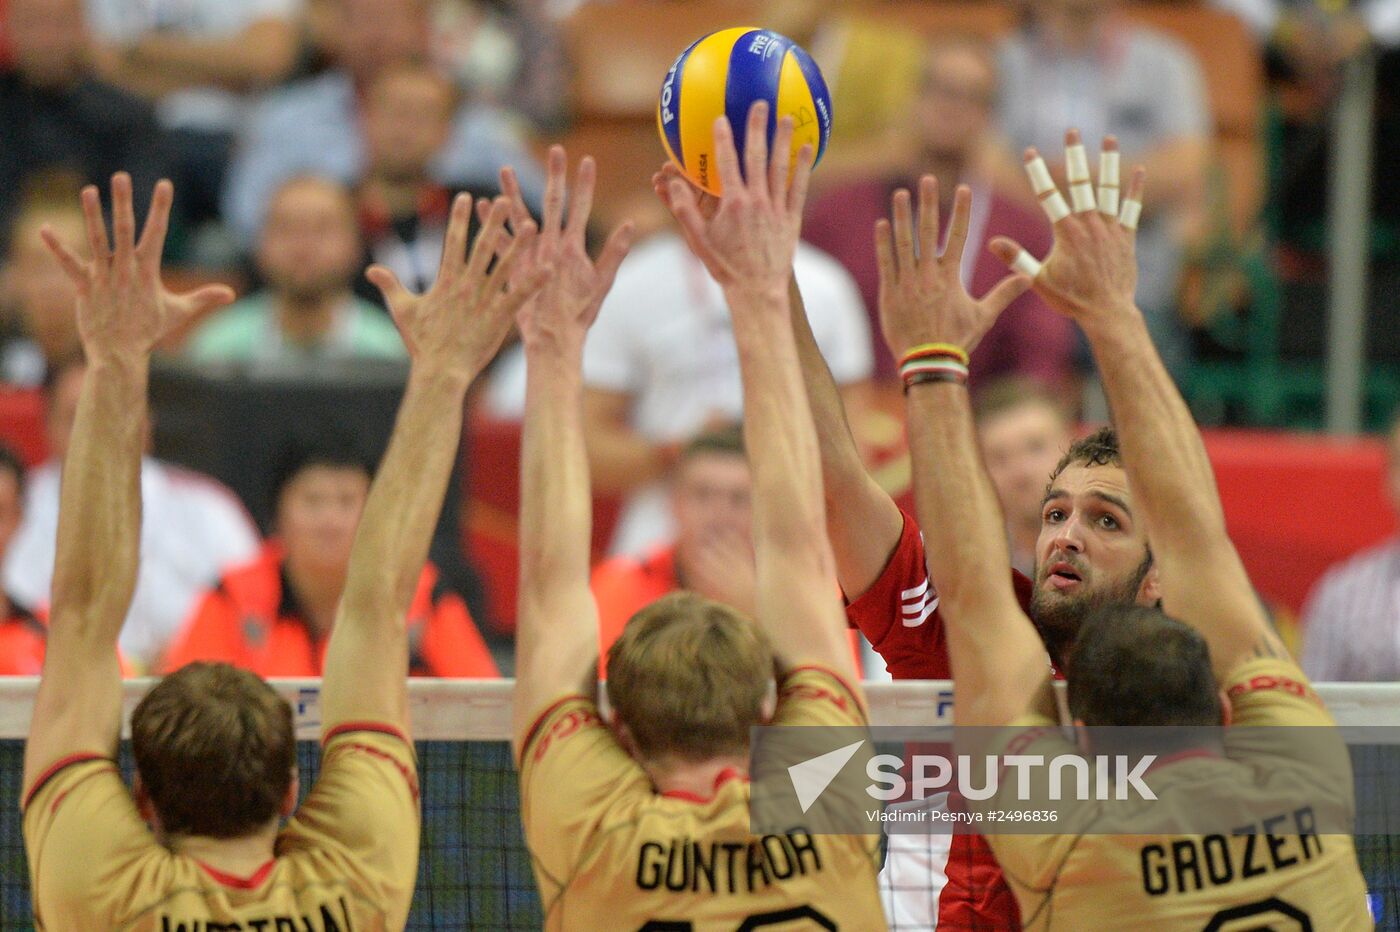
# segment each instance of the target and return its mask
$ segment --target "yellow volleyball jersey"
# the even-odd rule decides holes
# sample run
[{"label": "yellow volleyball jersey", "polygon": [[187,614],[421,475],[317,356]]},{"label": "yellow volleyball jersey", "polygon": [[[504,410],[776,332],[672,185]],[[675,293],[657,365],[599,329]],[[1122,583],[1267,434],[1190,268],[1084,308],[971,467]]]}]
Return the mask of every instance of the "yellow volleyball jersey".
[{"label": "yellow volleyball jersey", "polygon": [[[1353,930],[1373,928],[1351,835],[1317,834],[1308,808],[1298,808],[1299,795],[1327,806],[1350,807],[1350,769],[1339,736],[1340,769],[1325,780],[1290,772],[1290,760],[1188,753],[1173,760],[1165,758],[1142,779],[1157,797],[1151,819],[1180,824],[1180,814],[1198,812],[1206,799],[1236,798],[1264,816],[1260,823],[1215,835],[1122,834],[1144,825],[1132,817],[1132,805],[1116,810],[1083,803],[1060,835],[987,834],[987,838],[1020,905],[1024,928],[1042,930],[1191,930],[1282,929]],[[1223,684],[1232,703],[1233,726],[1334,726],[1333,720],[1299,668],[1288,660],[1260,659],[1243,664]],[[998,743],[1006,752],[1051,757],[1074,750],[1048,718],[1027,715]],[[1275,751],[1287,744],[1273,741]]]},{"label": "yellow volleyball jersey", "polygon": [[330,731],[324,743],[320,776],[296,813],[278,836],[274,857],[248,878],[232,876],[160,846],[142,819],[113,761],[85,754],[56,763],[25,794],[23,823],[36,925],[41,931],[108,930],[115,932],[280,932],[338,932],[403,929],[416,876],[420,828],[417,774],[412,745],[392,727],[357,722]]},{"label": "yellow volleyball jersey", "polygon": [[[521,750],[522,819],[549,930],[666,930],[690,932],[734,932],[738,930],[881,930],[886,928],[876,883],[879,860],[879,836],[810,835],[802,832],[756,836],[749,833],[749,784],[732,770],[720,775],[711,798],[656,793],[641,766],[622,749],[589,698],[574,694],[559,700],[538,718]],[[859,693],[825,668],[805,667],[790,671],[780,685],[775,725],[864,726],[868,720]]]}]

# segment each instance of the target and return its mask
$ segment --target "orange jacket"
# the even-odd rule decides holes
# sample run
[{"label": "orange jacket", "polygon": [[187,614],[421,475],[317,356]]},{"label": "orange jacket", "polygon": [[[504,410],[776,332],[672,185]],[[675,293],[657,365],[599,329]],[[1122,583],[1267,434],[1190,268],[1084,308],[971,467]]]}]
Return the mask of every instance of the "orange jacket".
[{"label": "orange jacket", "polygon": [[[285,576],[282,547],[275,542],[268,542],[253,562],[228,572],[216,587],[201,598],[193,614],[168,648],[161,667],[167,673],[195,660],[224,661],[252,671],[264,677],[321,677],[327,640],[315,637]],[[409,611],[410,676],[489,678],[500,674],[462,599],[438,587],[436,568],[426,564]]]},{"label": "orange jacket", "polygon": [[46,639],[46,626],[43,621],[25,607],[10,601],[10,615],[0,622],[0,676],[26,676],[39,675],[42,670]]}]

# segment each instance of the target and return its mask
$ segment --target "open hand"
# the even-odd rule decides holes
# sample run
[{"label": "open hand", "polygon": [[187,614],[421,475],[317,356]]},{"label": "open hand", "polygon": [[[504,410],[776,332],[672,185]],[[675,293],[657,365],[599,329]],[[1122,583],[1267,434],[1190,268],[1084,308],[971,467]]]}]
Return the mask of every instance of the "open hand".
[{"label": "open hand", "polygon": [[920,180],[917,242],[909,190],[901,189],[893,197],[893,223],[883,218],[876,223],[875,236],[879,272],[879,314],[886,342],[897,361],[916,345],[935,342],[950,343],[970,352],[1006,306],[1030,287],[1030,279],[1018,274],[1009,275],[994,286],[980,301],[969,296],[961,280],[961,263],[970,225],[971,191],[965,185],[957,188],[946,246],[941,256],[937,252],[939,225],[938,181],[928,174]]},{"label": "open hand", "polygon": [[[482,225],[468,256],[467,241],[473,198],[460,193],[453,203],[438,275],[428,292],[418,296],[407,290],[389,268],[377,264],[366,271],[367,278],[380,289],[414,363],[470,380],[491,360],[505,339],[516,311],[541,286],[549,269],[536,266],[527,278],[512,277],[512,269],[535,237],[535,226],[530,220],[516,226],[511,236],[504,227],[511,207],[505,196],[484,204]],[[500,254],[495,267],[488,270],[492,257]]]},{"label": "open hand", "polygon": [[705,216],[693,188],[676,174],[671,176],[665,201],[678,220],[688,245],[718,283],[726,290],[740,289],[752,293],[786,292],[797,245],[814,152],[808,144],[799,151],[789,184],[789,164],[786,154],[791,151],[793,124],[791,117],[779,119],[772,148],[780,155],[769,164],[767,139],[768,105],[760,100],[750,110],[746,131],[743,175],[740,171],[732,130],[726,117],[716,118],[714,129],[717,169],[725,192],[711,218]]},{"label": "open hand", "polygon": [[1074,209],[1070,210],[1058,188],[1042,171],[1044,162],[1033,147],[1025,153],[1027,174],[1053,225],[1054,239],[1051,251],[1042,264],[1009,237],[994,237],[990,249],[1007,264],[1032,278],[1035,291],[1054,309],[1086,326],[1135,310],[1134,296],[1137,280],[1135,241],[1145,175],[1143,167],[1135,168],[1125,197],[1119,205],[1118,147],[1113,136],[1105,139],[1100,160],[1100,176],[1097,197],[1088,175],[1087,162],[1078,130],[1066,132],[1066,163]]},{"label": "open hand", "polygon": [[[565,224],[567,156],[563,146],[554,145],[548,153],[548,169],[540,234],[525,256],[521,270],[526,275],[537,266],[554,269],[541,291],[518,310],[517,321],[526,349],[550,349],[579,353],[588,327],[593,323],[631,244],[633,225],[629,220],[614,228],[595,262],[588,256],[585,237],[596,185],[596,165],[591,156],[584,156],[577,169]],[[529,213],[513,170],[506,168],[501,172],[502,188],[510,202],[513,227],[529,223]]]},{"label": "open hand", "polygon": [[160,267],[174,190],[168,179],[157,182],[140,241],[136,241],[131,177],[119,171],[111,180],[113,236],[109,243],[97,186],[84,187],[81,197],[91,258],[84,262],[45,225],[40,234],[76,288],[78,330],[86,355],[94,360],[116,356],[144,360],[165,337],[201,315],[234,299],[233,290],[225,285],[207,285],[182,294],[171,293],[161,282]]}]

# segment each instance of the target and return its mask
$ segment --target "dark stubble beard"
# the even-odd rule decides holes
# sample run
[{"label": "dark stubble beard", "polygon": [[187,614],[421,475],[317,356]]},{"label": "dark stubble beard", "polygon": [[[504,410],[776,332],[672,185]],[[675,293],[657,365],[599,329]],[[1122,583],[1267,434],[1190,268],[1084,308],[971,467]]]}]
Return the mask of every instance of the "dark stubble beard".
[{"label": "dark stubble beard", "polygon": [[1036,568],[1035,584],[1029,607],[1029,615],[1036,626],[1057,669],[1063,672],[1083,619],[1097,609],[1109,606],[1136,604],[1139,588],[1153,564],[1152,554],[1149,550],[1143,560],[1134,571],[1118,581],[1068,596],[1048,592],[1041,584],[1040,567]]}]

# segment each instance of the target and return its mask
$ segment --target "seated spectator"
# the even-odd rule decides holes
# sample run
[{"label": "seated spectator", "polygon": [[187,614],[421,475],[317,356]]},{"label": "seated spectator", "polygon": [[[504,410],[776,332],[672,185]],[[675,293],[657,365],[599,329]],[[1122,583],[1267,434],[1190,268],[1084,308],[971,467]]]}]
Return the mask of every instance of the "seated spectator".
[{"label": "seated spectator", "polygon": [[599,614],[602,673],[608,649],[631,617],[642,607],[673,591],[685,589],[729,605],[750,616],[755,610],[754,556],[752,546],[751,479],[741,431],[737,427],[705,433],[688,442],[680,452],[671,482],[670,503],[675,521],[675,537],[642,557],[618,556],[603,562],[594,571],[591,583]]},{"label": "seated spectator", "polygon": [[[37,676],[41,672],[46,636],[46,625],[30,608],[0,589],[0,676]],[[21,520],[24,489],[24,471],[21,462],[12,450],[0,444],[0,561],[4,558]]]},{"label": "seated spectator", "polygon": [[[115,171],[124,170],[132,174],[134,191],[149,192],[165,171],[164,144],[151,108],[139,99],[96,78],[88,61],[88,37],[81,0],[8,0],[8,27],[14,54],[12,66],[0,75],[0,198],[0,236],[11,227],[27,179],[41,170],[68,169],[85,182],[105,182]],[[144,214],[144,204],[136,204],[138,215]]]},{"label": "seated spectator", "polygon": [[1030,0],[1025,25],[1004,41],[999,53],[1003,92],[998,96],[1000,129],[1016,149],[1003,165],[1028,200],[1034,196],[1024,181],[1018,153],[1034,145],[1046,159],[1062,190],[1066,189],[1063,164],[1056,162],[1066,126],[1078,127],[1092,152],[1104,135],[1116,134],[1122,151],[1123,183],[1129,166],[1144,164],[1149,180],[1135,249],[1139,267],[1137,298],[1162,359],[1177,378],[1190,357],[1189,336],[1179,312],[1177,294],[1189,234],[1201,221],[1212,127],[1202,72],[1191,52],[1175,40],[1126,21],[1118,12],[1119,0]]},{"label": "seated spectator", "polygon": [[[362,106],[367,169],[357,191],[360,227],[368,253],[367,263],[387,265],[411,291],[424,292],[435,280],[453,197],[457,191],[469,189],[476,197],[493,197],[500,193],[498,184],[441,183],[432,176],[432,160],[448,141],[460,96],[452,82],[429,66],[406,63],[388,67],[371,83]],[[356,292],[378,301],[378,293],[366,280]],[[473,217],[472,236],[477,224]]]},{"label": "seated spectator", "polygon": [[[700,434],[681,449],[670,485],[670,502],[675,524],[675,537],[641,557],[617,556],[600,563],[593,572],[591,586],[599,612],[600,640],[600,676],[606,676],[606,652],[635,613],[658,598],[677,590],[687,590],[734,607],[751,618],[756,609],[751,500],[752,482],[741,429],[737,425]],[[858,661],[869,677],[883,677],[884,664],[862,638],[852,637],[864,650]]]},{"label": "seated spectator", "polygon": [[74,309],[76,291],[51,251],[43,244],[38,231],[49,225],[65,243],[86,244],[85,226],[75,187],[54,176],[51,184],[31,185],[31,191],[20,208],[8,236],[9,246],[5,264],[0,270],[0,308],[3,312],[0,328],[0,381],[9,386],[36,389],[43,385],[50,366],[80,351]]},{"label": "seated spectator", "polygon": [[[376,78],[391,65],[428,60],[430,29],[429,0],[331,0],[333,53],[337,68],[276,90],[256,109],[230,163],[223,199],[224,217],[245,244],[255,241],[273,192],[291,176],[307,173],[325,175],[352,186],[364,176],[367,158],[363,121],[365,95]],[[500,110],[468,103],[459,107],[449,139],[434,161],[434,176],[445,183],[493,183],[502,165],[514,165],[528,194],[539,195],[543,178],[512,123]]]},{"label": "seated spectator", "polygon": [[317,358],[407,358],[404,346],[395,326],[383,310],[353,295],[352,284],[360,272],[361,249],[352,195],[337,182],[313,177],[297,177],[283,184],[273,197],[266,224],[259,237],[255,259],[267,287],[216,313],[194,333],[187,351],[192,359],[204,362],[236,362],[275,367],[293,366]]},{"label": "seated spectator", "polygon": [[1049,478],[1074,439],[1072,425],[1061,400],[1031,380],[1007,379],[987,385],[974,401],[974,416],[982,455],[997,494],[1006,525],[1012,568],[1033,578],[1036,559],[1036,546],[1042,527],[1042,508]]},{"label": "seated spectator", "polygon": [[[803,237],[839,260],[855,277],[872,320],[878,318],[878,273],[872,229],[876,220],[888,215],[892,193],[901,186],[916,192],[918,176],[930,172],[940,179],[940,217],[950,218],[957,183],[972,185],[974,208],[962,272],[972,294],[982,295],[1005,275],[1005,266],[984,245],[995,235],[1011,236],[1039,256],[1050,249],[1050,227],[1034,206],[1028,209],[994,189],[981,165],[984,151],[991,145],[989,128],[998,91],[996,65],[988,49],[973,38],[937,41],[928,51],[912,127],[918,143],[917,163],[904,171],[837,186],[809,204]],[[970,370],[974,386],[1007,375],[1026,375],[1056,389],[1066,389],[1071,376],[1074,341],[1071,323],[1044,304],[1034,293],[1028,292],[1009,305],[972,354]],[[877,378],[894,379],[896,362],[882,344],[875,349]]]},{"label": "seated spectator", "polygon": [[[665,481],[683,445],[707,429],[741,419],[743,406],[736,346],[723,293],[676,233],[666,231],[633,248],[623,263],[584,348],[585,414],[590,463],[595,491],[629,496],[611,545],[612,554],[642,555],[673,534],[673,525]],[[871,365],[870,324],[855,284],[839,263],[813,247],[800,243],[793,265],[815,336],[852,410],[863,410]],[[498,377],[523,385],[523,366],[518,375]]]},{"label": "seated spectator", "polygon": [[[1400,538],[1393,538],[1331,567],[1315,585],[1302,610],[1302,667],[1310,679],[1318,681],[1400,682]],[[1400,416],[1396,417],[1388,434],[1388,493],[1393,506],[1400,515]]]},{"label": "seated spectator", "polygon": [[257,92],[283,81],[291,73],[299,53],[301,0],[102,0],[87,0],[99,70],[109,82],[155,102],[157,117],[167,133],[172,161],[172,179],[180,195],[174,206],[186,223],[195,224],[216,219],[223,176],[235,135],[241,129]]},{"label": "seated spectator", "polygon": [[[227,571],[213,589],[204,594],[164,658],[162,667],[167,673],[196,660],[228,662],[263,676],[321,676],[325,651],[345,584],[353,541],[372,478],[369,464],[348,453],[329,447],[298,452],[287,464],[278,484],[276,538],[267,542],[252,562]],[[435,567],[425,565],[408,617],[411,676],[496,677],[499,671],[459,596],[443,591]]]},{"label": "seated spectator", "polygon": [[[149,457],[143,458],[141,478],[143,502],[140,575],[119,643],[123,654],[138,671],[149,670],[166,643],[188,615],[199,593],[229,567],[251,558],[258,550],[258,535],[240,500],[215,480]],[[86,365],[77,356],[51,369],[46,389],[47,427],[52,458],[29,473],[22,521],[4,561],[4,585],[7,592],[42,611],[47,611],[54,565],[62,462],[76,411]]]}]

